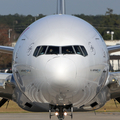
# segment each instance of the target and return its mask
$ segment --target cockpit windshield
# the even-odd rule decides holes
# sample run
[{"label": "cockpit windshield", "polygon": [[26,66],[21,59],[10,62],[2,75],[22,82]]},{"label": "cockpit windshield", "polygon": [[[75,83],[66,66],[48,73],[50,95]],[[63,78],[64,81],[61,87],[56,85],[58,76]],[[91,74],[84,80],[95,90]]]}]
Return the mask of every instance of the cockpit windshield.
[{"label": "cockpit windshield", "polygon": [[37,46],[33,54],[34,57],[37,57],[41,55],[46,55],[44,54],[48,55],[52,55],[52,54],[56,55],[61,54],[65,55],[70,54],[76,54],[81,55],[85,57],[88,55],[88,54],[84,46],[79,45],[76,45],[72,46]]}]

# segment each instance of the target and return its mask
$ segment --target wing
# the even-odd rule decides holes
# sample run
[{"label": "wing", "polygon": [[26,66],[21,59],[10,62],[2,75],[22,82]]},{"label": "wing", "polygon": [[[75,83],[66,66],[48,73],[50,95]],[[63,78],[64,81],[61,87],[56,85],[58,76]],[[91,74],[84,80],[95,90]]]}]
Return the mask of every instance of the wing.
[{"label": "wing", "polygon": [[4,53],[13,54],[14,47],[2,46],[0,46],[0,52]]},{"label": "wing", "polygon": [[107,47],[108,51],[110,52],[108,53],[111,53],[115,52],[120,51],[120,45],[114,45],[116,46],[111,46]]}]

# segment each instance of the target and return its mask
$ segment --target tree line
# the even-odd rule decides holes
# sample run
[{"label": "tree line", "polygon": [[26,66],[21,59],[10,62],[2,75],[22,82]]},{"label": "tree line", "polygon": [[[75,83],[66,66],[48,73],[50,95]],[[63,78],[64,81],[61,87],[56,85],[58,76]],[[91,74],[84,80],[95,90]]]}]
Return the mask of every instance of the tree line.
[{"label": "tree line", "polygon": [[85,20],[95,27],[100,33],[104,39],[105,40],[109,40],[111,39],[111,35],[106,33],[108,32],[106,31],[111,31],[109,32],[113,31],[114,33],[114,40],[120,40],[120,15],[114,15],[116,14],[108,15],[98,15],[94,16],[90,15],[92,16],[88,16],[86,15],[83,14],[79,15],[74,15]]},{"label": "tree line", "polygon": [[[106,31],[114,31],[114,40],[119,40],[120,38],[120,15],[114,14],[113,15],[113,10],[109,8],[108,7],[108,11],[106,11],[105,15],[95,15],[97,16],[91,15],[86,15],[82,14],[78,15],[80,14],[74,15],[75,16],[81,18],[88,22],[96,28],[100,33],[105,40],[109,40],[111,39],[111,35],[106,33],[108,32]],[[42,14],[37,15],[39,16],[26,15],[28,16],[23,15],[15,14],[13,15],[0,15],[0,27],[1,29],[1,25],[6,27],[7,25],[7,28],[12,29],[12,32],[10,33],[14,32],[14,34],[17,34],[16,41],[18,37],[21,33],[22,33],[25,28],[36,20],[41,18],[46,16]]]}]

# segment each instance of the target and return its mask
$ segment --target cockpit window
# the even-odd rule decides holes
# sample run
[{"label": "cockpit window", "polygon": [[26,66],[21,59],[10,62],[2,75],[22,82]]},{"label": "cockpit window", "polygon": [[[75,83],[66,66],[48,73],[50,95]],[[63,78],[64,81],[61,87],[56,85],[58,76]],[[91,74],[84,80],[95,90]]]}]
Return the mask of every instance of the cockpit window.
[{"label": "cockpit window", "polygon": [[83,56],[87,56],[88,54],[84,46],[74,46],[74,48],[76,52],[76,54],[83,55]]},{"label": "cockpit window", "polygon": [[49,46],[49,47],[46,54],[60,54],[59,51],[59,47],[51,46]]},{"label": "cockpit window", "polygon": [[40,48],[40,46],[38,46],[35,50],[34,54],[32,55],[36,57]]},{"label": "cockpit window", "polygon": [[76,52],[76,54],[83,55],[83,51],[82,53],[80,46],[74,46],[74,48]]},{"label": "cockpit window", "polygon": [[84,54],[84,56],[87,56],[88,54],[84,46],[80,46]]},{"label": "cockpit window", "polygon": [[66,47],[62,47],[62,54],[75,54],[73,49],[72,46],[64,46]]},{"label": "cockpit window", "polygon": [[35,50],[34,54],[32,55],[36,57],[37,57],[37,56],[45,54],[45,53],[47,46],[38,46]]},{"label": "cockpit window", "polygon": [[45,54],[45,53],[47,46],[41,46],[40,50],[39,51],[37,56]]}]

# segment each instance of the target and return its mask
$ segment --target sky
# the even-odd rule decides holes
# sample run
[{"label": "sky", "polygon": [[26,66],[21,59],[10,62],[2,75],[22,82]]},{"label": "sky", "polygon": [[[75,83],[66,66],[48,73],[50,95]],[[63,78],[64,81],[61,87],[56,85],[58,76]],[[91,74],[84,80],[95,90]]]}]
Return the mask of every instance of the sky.
[{"label": "sky", "polygon": [[[0,15],[5,15],[12,14],[12,15],[16,13],[24,15],[29,15],[37,16],[39,14],[49,15],[57,13],[56,12],[57,4],[57,0],[0,0]],[[109,8],[113,9],[113,13],[116,14],[120,14],[120,0],[66,0],[66,13],[69,14],[77,14],[94,15],[105,15],[107,8]]]}]

